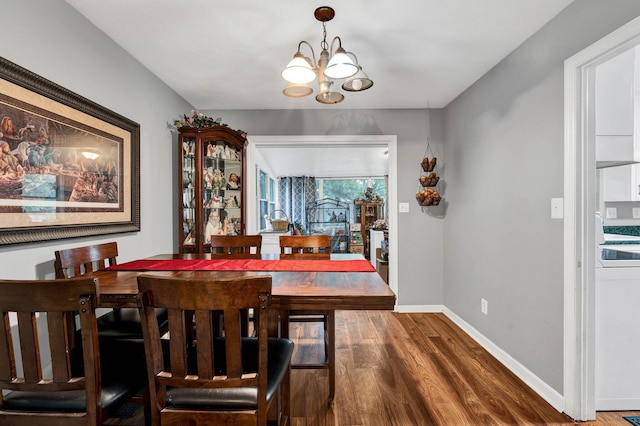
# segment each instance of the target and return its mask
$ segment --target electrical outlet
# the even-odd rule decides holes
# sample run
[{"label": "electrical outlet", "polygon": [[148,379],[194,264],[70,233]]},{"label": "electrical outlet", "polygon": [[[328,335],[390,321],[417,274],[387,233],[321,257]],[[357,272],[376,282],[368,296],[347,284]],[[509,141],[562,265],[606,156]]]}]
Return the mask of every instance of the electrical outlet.
[{"label": "electrical outlet", "polygon": [[486,299],[482,298],[481,301],[481,312],[486,315],[488,315],[488,303]]},{"label": "electrical outlet", "polygon": [[605,213],[606,218],[609,219],[613,219],[617,218],[617,208],[613,207],[608,207],[610,208],[606,208]]},{"label": "electrical outlet", "polygon": [[633,218],[640,218],[640,208],[632,208],[632,212]]}]

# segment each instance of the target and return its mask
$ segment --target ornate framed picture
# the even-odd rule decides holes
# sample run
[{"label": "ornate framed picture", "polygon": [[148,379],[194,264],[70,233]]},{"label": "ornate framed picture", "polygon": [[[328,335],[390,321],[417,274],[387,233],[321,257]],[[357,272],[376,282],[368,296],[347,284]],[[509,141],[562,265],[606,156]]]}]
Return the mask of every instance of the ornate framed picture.
[{"label": "ornate framed picture", "polygon": [[105,234],[140,231],[139,170],[139,144],[140,130],[138,124],[0,57],[0,245],[15,244]]}]

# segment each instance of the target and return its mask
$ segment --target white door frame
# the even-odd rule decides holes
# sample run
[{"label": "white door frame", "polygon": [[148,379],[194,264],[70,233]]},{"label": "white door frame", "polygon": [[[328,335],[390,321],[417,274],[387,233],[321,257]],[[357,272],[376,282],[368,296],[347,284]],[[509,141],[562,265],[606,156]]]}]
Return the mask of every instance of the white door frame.
[{"label": "white door frame", "polygon": [[[389,285],[396,295],[396,304],[399,299],[398,284],[398,222],[397,199],[397,135],[359,135],[331,136],[323,135],[311,136],[248,136],[249,144],[247,151],[247,167],[245,171],[247,175],[245,182],[256,182],[256,170],[255,166],[256,150],[260,145],[279,146],[319,145],[382,146],[388,148],[388,188],[386,212],[388,218],[389,228]],[[258,230],[250,229],[250,225],[257,222],[251,219],[257,210],[257,197],[255,185],[247,185],[247,216],[245,220],[248,232],[254,233]]]},{"label": "white door frame", "polygon": [[565,125],[564,146],[564,382],[564,412],[575,420],[584,421],[595,419],[595,322],[595,257],[596,253],[595,232],[595,173],[594,74],[595,66],[627,49],[640,43],[640,16],[565,61],[564,72]]}]

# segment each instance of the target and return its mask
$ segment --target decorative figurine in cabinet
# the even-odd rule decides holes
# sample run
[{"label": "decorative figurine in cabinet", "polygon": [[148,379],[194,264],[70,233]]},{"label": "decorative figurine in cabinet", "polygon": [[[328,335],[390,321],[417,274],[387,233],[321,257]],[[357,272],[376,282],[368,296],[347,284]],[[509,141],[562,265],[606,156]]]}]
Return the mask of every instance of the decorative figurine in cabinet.
[{"label": "decorative figurine in cabinet", "polygon": [[179,194],[178,235],[179,253],[210,253],[210,239],[212,235],[237,235],[244,234],[245,228],[244,220],[245,192],[244,188],[246,139],[244,135],[225,126],[189,127],[178,128],[179,150],[179,167],[178,180]]}]

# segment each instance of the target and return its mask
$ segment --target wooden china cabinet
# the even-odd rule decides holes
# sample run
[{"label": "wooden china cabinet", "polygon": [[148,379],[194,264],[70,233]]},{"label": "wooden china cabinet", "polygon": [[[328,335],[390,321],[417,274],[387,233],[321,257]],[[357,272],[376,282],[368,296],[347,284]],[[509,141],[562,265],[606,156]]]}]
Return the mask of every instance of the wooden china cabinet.
[{"label": "wooden china cabinet", "polygon": [[239,235],[245,233],[245,189],[246,147],[247,141],[245,135],[225,126],[221,126],[191,127],[186,126],[178,128],[179,167],[178,176],[178,204],[179,208],[177,229],[178,235],[179,253],[210,253],[210,235]]}]

